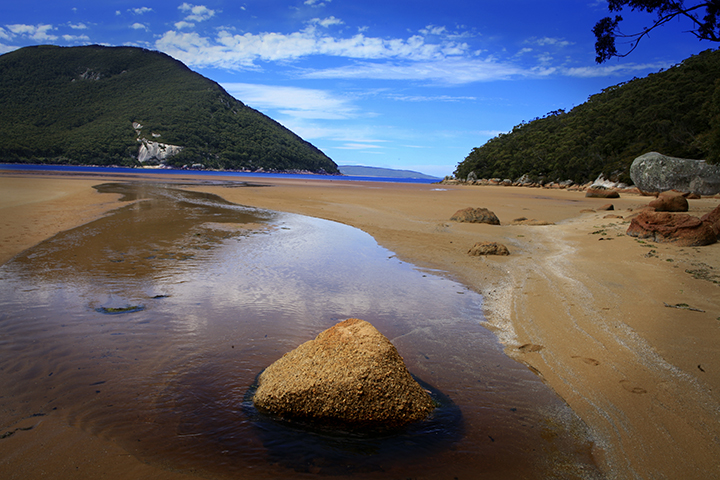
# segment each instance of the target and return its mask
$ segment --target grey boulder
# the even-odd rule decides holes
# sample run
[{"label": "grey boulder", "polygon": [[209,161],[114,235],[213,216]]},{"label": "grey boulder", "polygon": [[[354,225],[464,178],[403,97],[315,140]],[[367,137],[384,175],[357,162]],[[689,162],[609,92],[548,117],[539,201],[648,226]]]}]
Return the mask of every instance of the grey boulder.
[{"label": "grey boulder", "polygon": [[662,192],[669,190],[674,190],[702,195],[714,195],[720,192],[720,165],[709,165],[703,160],[684,159],[666,156],[656,152],[650,152],[636,158],[630,168],[630,176],[635,185],[642,191],[648,193]]}]

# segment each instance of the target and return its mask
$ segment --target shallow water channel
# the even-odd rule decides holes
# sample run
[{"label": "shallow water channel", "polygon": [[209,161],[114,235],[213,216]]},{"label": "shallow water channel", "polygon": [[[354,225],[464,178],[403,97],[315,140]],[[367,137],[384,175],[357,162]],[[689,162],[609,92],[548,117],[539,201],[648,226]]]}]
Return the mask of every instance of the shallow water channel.
[{"label": "shallow water channel", "polygon": [[[97,186],[101,192],[122,193],[125,206],[96,221],[60,234],[19,255],[0,269],[0,434],[31,415],[59,415],[73,425],[113,441],[144,462],[209,478],[294,478],[323,475],[357,478],[598,478],[584,426],[558,397],[524,366],[506,357],[495,336],[482,326],[481,296],[435,272],[422,270],[400,261],[361,230],[324,220],[237,206],[212,195],[189,192],[168,184],[117,183]],[[248,394],[258,374],[281,355],[349,316],[368,320],[395,344],[411,372],[443,401],[434,417],[403,432],[375,436],[306,429],[265,418],[253,410]]]}]

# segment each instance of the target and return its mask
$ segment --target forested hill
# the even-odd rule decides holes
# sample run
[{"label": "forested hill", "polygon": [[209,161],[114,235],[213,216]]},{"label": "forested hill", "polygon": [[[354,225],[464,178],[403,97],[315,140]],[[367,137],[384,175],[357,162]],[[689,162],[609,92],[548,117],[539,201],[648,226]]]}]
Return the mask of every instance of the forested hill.
[{"label": "forested hill", "polygon": [[720,161],[720,50],[708,50],[664,71],[607,88],[568,112],[560,110],[529,122],[518,125],[509,133],[499,135],[471,152],[456,168],[455,177],[464,180],[472,171],[480,178],[516,179],[526,173],[534,180],[543,178],[549,181],[570,180],[580,183],[594,180],[601,174],[630,184],[629,168],[635,157],[651,151],[682,158],[705,159],[713,163]]},{"label": "forested hill", "polygon": [[306,170],[316,172],[338,173],[337,165],[318,149],[275,121],[235,99],[216,83],[192,71],[180,62],[162,53],[138,48],[90,46],[82,47],[37,46],[24,48],[0,56],[0,163],[46,163],[112,165],[140,165],[138,158],[141,144],[145,143],[146,151],[140,158],[148,163],[162,162],[174,166],[201,164],[206,168],[263,170]]}]

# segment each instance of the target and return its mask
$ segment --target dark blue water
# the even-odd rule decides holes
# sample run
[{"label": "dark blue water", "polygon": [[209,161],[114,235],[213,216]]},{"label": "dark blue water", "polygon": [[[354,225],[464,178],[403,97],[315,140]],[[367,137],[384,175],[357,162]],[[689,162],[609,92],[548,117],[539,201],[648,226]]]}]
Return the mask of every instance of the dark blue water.
[{"label": "dark blue water", "polygon": [[148,169],[120,167],[83,166],[61,165],[6,164],[0,164],[0,170],[31,171],[48,171],[72,173],[93,173],[114,174],[131,173],[136,174],[140,173],[157,174],[186,174],[214,176],[245,176],[253,178],[276,178],[336,181],[361,181],[430,184],[439,181],[432,179],[355,176],[288,173],[264,173],[229,171],[190,170],[170,169]]}]

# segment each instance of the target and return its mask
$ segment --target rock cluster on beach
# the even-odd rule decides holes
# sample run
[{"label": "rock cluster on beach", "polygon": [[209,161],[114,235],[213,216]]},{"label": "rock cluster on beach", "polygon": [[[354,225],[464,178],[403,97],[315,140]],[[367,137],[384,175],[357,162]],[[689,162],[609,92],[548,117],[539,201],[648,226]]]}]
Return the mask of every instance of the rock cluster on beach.
[{"label": "rock cluster on beach", "polygon": [[320,333],[315,339],[304,343],[269,366],[259,377],[253,401],[259,411],[285,418],[311,422],[323,425],[364,428],[395,428],[424,419],[436,407],[431,397],[410,375],[401,357],[391,342],[368,322],[357,319],[348,319]]}]

